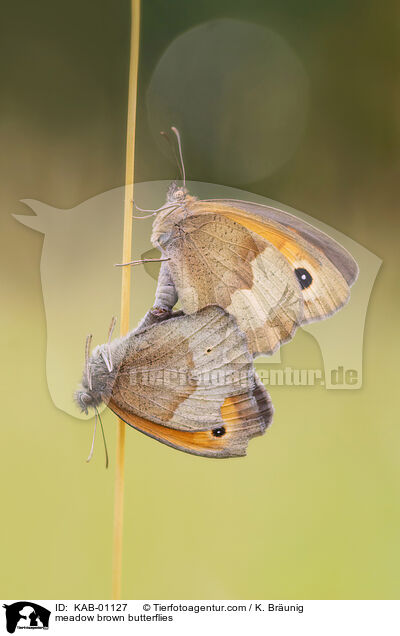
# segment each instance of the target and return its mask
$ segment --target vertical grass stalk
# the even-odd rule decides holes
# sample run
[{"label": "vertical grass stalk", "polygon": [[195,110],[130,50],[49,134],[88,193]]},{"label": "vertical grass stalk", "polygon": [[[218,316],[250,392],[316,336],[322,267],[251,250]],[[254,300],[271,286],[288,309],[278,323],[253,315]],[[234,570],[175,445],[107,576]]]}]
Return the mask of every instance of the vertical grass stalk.
[{"label": "vertical grass stalk", "polygon": [[[130,56],[127,120],[126,159],[124,214],[123,245],[122,259],[124,263],[131,260],[132,233],[132,206],[134,190],[135,142],[139,48],[140,20],[140,0],[131,0]],[[121,599],[122,559],[123,531],[124,491],[125,428],[126,424],[120,419],[118,423],[114,513],[113,536],[112,571],[112,599]],[[121,301],[121,335],[125,335],[129,330],[131,267],[123,267],[122,272]]]}]

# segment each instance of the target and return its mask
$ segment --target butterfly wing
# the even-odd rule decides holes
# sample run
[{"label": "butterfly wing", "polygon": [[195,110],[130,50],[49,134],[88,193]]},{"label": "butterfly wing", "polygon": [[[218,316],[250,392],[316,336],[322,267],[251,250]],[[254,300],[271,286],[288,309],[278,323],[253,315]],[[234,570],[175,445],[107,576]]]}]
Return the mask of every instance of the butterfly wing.
[{"label": "butterfly wing", "polygon": [[[246,447],[249,439],[264,432],[271,419],[272,411],[268,396],[257,383],[245,337],[238,327],[234,319],[218,307],[209,307],[195,315],[173,318],[152,328],[131,335],[125,345],[126,351],[114,382],[108,406],[129,424],[158,439],[178,448],[199,454],[225,457],[245,454]],[[209,453],[204,449],[208,442],[214,442]]]},{"label": "butterfly wing", "polygon": [[250,439],[263,433],[272,420],[273,408],[269,396],[261,382],[256,378],[255,386],[250,392],[246,392],[225,399],[221,407],[222,426],[199,431],[187,431],[164,426],[133,414],[117,406],[111,399],[108,405],[111,410],[129,425],[154,439],[174,448],[192,454],[212,458],[227,458],[244,456]]},{"label": "butterfly wing", "polygon": [[304,324],[329,317],[348,302],[350,295],[350,287],[358,276],[358,267],[354,259],[342,246],[322,232],[314,228],[309,224],[288,213],[277,209],[239,201],[222,200],[222,201],[203,202],[201,208],[203,215],[210,208],[217,208],[219,213],[235,221],[269,241],[286,257],[297,277],[301,288],[304,302],[304,317],[300,323]]},{"label": "butterfly wing", "polygon": [[316,228],[309,223],[288,212],[275,207],[240,200],[228,199],[210,199],[203,202],[205,204],[217,205],[227,207],[234,211],[236,217],[239,223],[246,219],[257,219],[268,226],[272,224],[279,224],[289,230],[292,230],[291,235],[295,238],[294,232],[298,234],[309,243],[323,252],[326,256],[340,272],[350,287],[356,281],[358,274],[358,267],[356,262],[349,252],[336,241],[320,230]]},{"label": "butterfly wing", "polygon": [[[182,220],[182,224],[188,224],[189,218],[217,216],[232,221],[249,232],[259,240],[263,240],[277,249],[284,258],[289,266],[291,277],[296,279],[303,306],[303,317],[297,316],[299,324],[303,324],[328,317],[347,303],[350,295],[350,284],[355,280],[358,270],[357,265],[348,252],[322,232],[314,231],[310,225],[297,220],[297,229],[268,218],[268,208],[261,210],[262,214],[256,214],[244,208],[238,207],[243,202],[218,201],[199,201],[191,210],[191,217]],[[256,343],[256,349],[250,340],[250,345],[255,353],[270,353],[264,346],[260,348],[260,342]],[[295,218],[283,212],[286,223]],[[237,318],[241,327],[244,328],[237,313],[232,312]],[[246,234],[243,230],[241,241],[245,241]],[[313,243],[306,239],[305,235],[314,239]],[[264,287],[267,287],[269,281],[264,281]],[[175,266],[171,261],[171,272]],[[178,293],[182,301],[182,297],[178,288]],[[193,254],[192,261],[197,258]],[[230,265],[229,259],[225,262]],[[325,252],[329,253],[330,259]]]},{"label": "butterfly wing", "polygon": [[200,308],[214,304],[219,305],[235,317],[240,328],[245,332],[251,352],[271,353],[293,336],[295,330],[303,318],[303,299],[298,282],[288,261],[278,249],[264,238],[242,226],[226,216],[217,214],[198,214],[184,218],[176,225],[175,234],[163,247],[163,253],[170,259],[168,264],[183,310],[191,315]]}]

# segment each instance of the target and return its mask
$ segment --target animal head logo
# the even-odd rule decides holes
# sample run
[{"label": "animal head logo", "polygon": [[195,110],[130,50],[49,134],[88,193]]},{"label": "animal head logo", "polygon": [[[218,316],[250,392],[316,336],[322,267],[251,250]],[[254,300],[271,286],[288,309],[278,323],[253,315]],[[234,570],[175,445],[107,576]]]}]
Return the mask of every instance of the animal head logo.
[{"label": "animal head logo", "polygon": [[[47,327],[47,348],[46,361],[47,381],[52,400],[57,407],[76,417],[80,416],[71,399],[70,388],[74,386],[82,365],[82,345],[88,332],[102,334],[110,317],[119,312],[120,272],[114,265],[120,262],[122,229],[124,188],[120,187],[96,196],[71,209],[61,210],[35,200],[23,200],[36,215],[15,215],[16,219],[23,224],[44,234],[44,240],[40,268]],[[307,221],[333,238],[351,254],[359,265],[359,277],[352,289],[352,301],[327,321],[306,324],[301,327],[313,336],[320,346],[326,388],[360,388],[362,381],[362,356],[364,324],[371,292],[382,260],[348,237],[305,214],[251,193],[223,186],[204,183],[190,182],[186,188],[200,199],[238,199],[279,208]],[[137,269],[133,278],[131,324],[135,325],[153,303],[159,264],[149,263]],[[135,199],[145,208],[157,208],[165,199],[169,184],[165,181],[153,181],[135,185]],[[150,248],[151,229],[146,221],[134,221],[133,258],[158,257],[160,252]],[[281,349],[271,356],[259,359],[256,368],[275,368],[281,363]],[[169,189],[169,196],[176,199],[178,191]],[[282,293],[290,300],[290,290],[282,289]],[[347,381],[349,369],[352,377],[351,383]]]},{"label": "animal head logo", "polygon": [[17,629],[48,629],[50,616],[51,612],[42,606],[30,601],[20,601],[9,605],[5,604],[3,606],[6,611],[6,623],[7,631],[12,634]]}]

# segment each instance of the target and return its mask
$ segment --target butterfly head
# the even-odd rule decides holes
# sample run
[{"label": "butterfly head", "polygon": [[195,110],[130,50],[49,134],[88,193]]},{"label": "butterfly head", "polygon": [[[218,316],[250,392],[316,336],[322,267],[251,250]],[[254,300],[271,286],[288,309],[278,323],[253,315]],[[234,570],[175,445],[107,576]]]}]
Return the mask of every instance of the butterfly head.
[{"label": "butterfly head", "polygon": [[[115,373],[109,371],[108,359],[105,344],[95,348],[85,368],[82,379],[81,386],[75,393],[75,401],[82,412],[88,413],[88,409],[97,407],[110,396],[115,376]],[[107,357],[107,364],[103,357],[103,356]]]},{"label": "butterfly head", "polygon": [[184,186],[178,186],[175,180],[170,185],[167,192],[167,202],[172,204],[176,203],[177,205],[184,204],[189,194],[187,188]]},{"label": "butterfly head", "polygon": [[75,401],[81,411],[87,415],[88,415],[88,408],[94,408],[102,403],[101,396],[94,396],[92,391],[86,387],[85,388],[82,381],[82,388],[76,391],[74,397]]},{"label": "butterfly head", "polygon": [[111,395],[116,376],[118,372],[123,356],[124,348],[121,344],[121,340],[116,340],[97,346],[89,358],[89,353],[91,338],[89,335],[86,342],[85,359],[85,365],[81,385],[75,393],[74,396],[75,401],[82,412],[88,414],[88,409],[97,407],[103,402],[107,403]]}]

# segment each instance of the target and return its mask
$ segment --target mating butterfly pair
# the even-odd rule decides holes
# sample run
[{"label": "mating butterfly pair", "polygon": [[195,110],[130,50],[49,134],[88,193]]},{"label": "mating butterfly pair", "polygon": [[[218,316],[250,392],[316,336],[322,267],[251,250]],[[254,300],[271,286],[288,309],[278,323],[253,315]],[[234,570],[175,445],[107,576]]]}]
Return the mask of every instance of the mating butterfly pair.
[{"label": "mating butterfly pair", "polygon": [[[182,188],[172,183],[168,191],[166,204],[157,212],[151,238],[153,245],[161,251],[162,260],[154,306],[146,316],[137,330],[124,337],[96,348],[87,362],[81,388],[75,396],[82,410],[104,403],[127,423],[148,435],[179,450],[207,457],[231,457],[245,455],[249,438],[263,434],[271,421],[273,410],[269,396],[254,372],[253,356],[271,353],[292,338],[298,326],[329,317],[348,302],[351,286],[357,278],[358,267],[351,255],[335,241],[309,224],[288,213],[275,208],[236,200],[199,200],[188,193],[184,180]],[[178,298],[183,312],[172,313]]]}]

